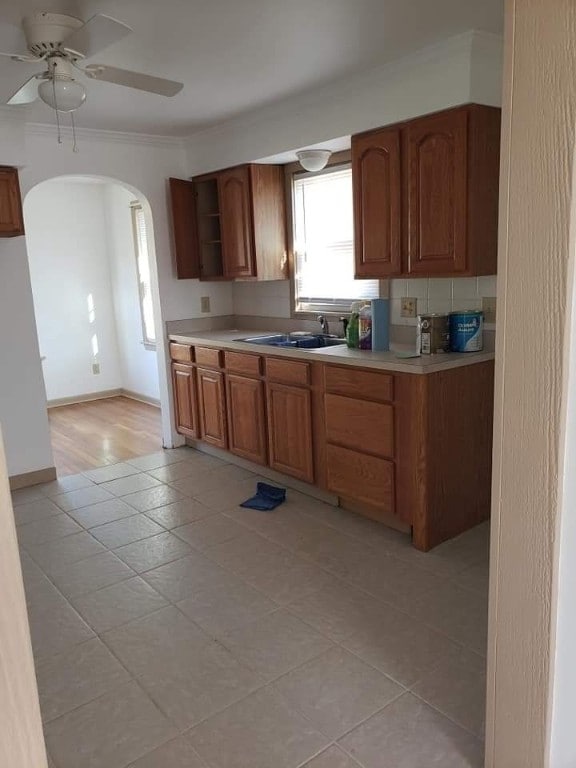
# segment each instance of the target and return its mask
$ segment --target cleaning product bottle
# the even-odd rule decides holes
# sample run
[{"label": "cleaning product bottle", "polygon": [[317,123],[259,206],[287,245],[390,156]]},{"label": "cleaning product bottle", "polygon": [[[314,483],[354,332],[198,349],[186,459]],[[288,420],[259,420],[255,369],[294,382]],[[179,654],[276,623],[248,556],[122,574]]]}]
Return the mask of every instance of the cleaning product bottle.
[{"label": "cleaning product bottle", "polygon": [[346,331],[346,336],[347,346],[350,348],[358,348],[359,344],[359,319],[360,303],[356,302],[351,305],[351,313],[348,325]]},{"label": "cleaning product bottle", "polygon": [[371,350],[372,346],[372,308],[370,303],[366,302],[361,306],[359,313],[359,348],[365,350]]}]

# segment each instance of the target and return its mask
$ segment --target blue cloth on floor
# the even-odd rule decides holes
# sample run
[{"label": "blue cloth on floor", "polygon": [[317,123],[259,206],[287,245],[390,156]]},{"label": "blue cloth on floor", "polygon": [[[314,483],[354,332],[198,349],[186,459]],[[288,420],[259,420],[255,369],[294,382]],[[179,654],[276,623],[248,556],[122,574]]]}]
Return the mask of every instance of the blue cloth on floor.
[{"label": "blue cloth on floor", "polygon": [[245,501],[239,506],[264,511],[271,511],[284,502],[286,498],[286,489],[270,485],[262,482],[258,482],[256,495]]}]

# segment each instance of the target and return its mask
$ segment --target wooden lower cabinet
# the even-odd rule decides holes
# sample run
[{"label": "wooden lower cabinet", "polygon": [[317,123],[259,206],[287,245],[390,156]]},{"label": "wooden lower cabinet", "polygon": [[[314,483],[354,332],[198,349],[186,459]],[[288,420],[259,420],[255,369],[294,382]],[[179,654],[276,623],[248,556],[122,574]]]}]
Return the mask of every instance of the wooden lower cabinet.
[{"label": "wooden lower cabinet", "polygon": [[261,380],[235,375],[227,375],[226,382],[228,433],[228,445],[230,452],[261,465],[267,465],[266,429],[264,391],[264,386]]},{"label": "wooden lower cabinet", "polygon": [[395,509],[394,466],[393,462],[330,444],[327,447],[327,481],[329,490],[341,496],[363,502],[379,509],[388,515],[394,515]]},{"label": "wooden lower cabinet", "polygon": [[181,359],[171,362],[177,431],[289,476],[329,491],[356,512],[411,532],[414,547],[426,551],[484,521],[490,514],[493,393],[494,363],[489,361],[422,374],[361,369],[350,366],[279,358],[199,347],[187,350],[185,345],[173,345],[170,351]]},{"label": "wooden lower cabinet", "polygon": [[202,439],[206,442],[223,449],[228,448],[226,414],[226,408],[224,378],[224,374],[220,371],[198,368],[197,373],[200,430]]},{"label": "wooden lower cabinet", "polygon": [[267,385],[269,464],[274,469],[310,483],[314,483],[313,439],[312,430],[311,393],[309,389],[270,382]]},{"label": "wooden lower cabinet", "polygon": [[172,363],[172,378],[175,408],[176,430],[181,434],[195,438],[199,436],[198,429],[197,402],[196,390],[195,371],[192,366],[178,363]]}]

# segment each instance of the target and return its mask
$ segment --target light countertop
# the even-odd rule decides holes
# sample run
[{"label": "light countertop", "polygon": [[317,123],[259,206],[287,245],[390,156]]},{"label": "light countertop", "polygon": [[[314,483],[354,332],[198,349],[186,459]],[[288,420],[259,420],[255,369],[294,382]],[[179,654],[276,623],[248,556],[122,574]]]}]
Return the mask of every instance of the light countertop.
[{"label": "light countertop", "polygon": [[493,352],[463,353],[451,353],[405,358],[397,357],[397,353],[408,352],[407,347],[400,345],[394,346],[393,350],[386,352],[379,352],[351,349],[344,345],[311,350],[305,349],[267,346],[238,341],[240,339],[277,333],[265,330],[233,330],[201,331],[183,334],[170,334],[169,339],[176,342],[193,345],[205,345],[227,350],[247,352],[272,356],[336,364],[414,374],[426,374],[493,360],[495,356]]}]

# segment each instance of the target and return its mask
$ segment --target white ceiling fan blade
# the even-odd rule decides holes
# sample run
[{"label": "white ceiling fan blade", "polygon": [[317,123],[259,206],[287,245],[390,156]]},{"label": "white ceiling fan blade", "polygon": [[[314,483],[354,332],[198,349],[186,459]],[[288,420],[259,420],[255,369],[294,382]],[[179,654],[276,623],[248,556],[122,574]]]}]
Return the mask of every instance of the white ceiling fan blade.
[{"label": "white ceiling fan blade", "polygon": [[178,82],[139,73],[114,67],[102,65],[91,65],[83,70],[91,78],[149,92],[165,96],[174,96],[182,90],[183,84]]},{"label": "white ceiling fan blade", "polygon": [[91,18],[81,27],[71,33],[62,43],[62,47],[66,50],[81,54],[84,58],[89,58],[104,49],[128,35],[132,30],[129,26],[123,23],[103,14],[97,14]]},{"label": "white ceiling fan blade", "polygon": [[13,60],[24,63],[38,63],[40,60],[36,57],[32,56],[27,53],[12,53],[0,52],[0,56],[5,57],[11,58]]},{"label": "white ceiling fan blade", "polygon": [[8,105],[13,105],[28,104],[37,100],[38,96],[38,80],[36,76],[33,76],[20,87],[7,102]]}]

